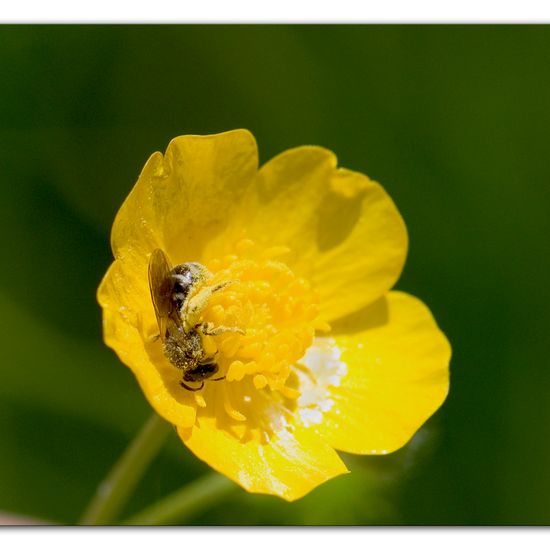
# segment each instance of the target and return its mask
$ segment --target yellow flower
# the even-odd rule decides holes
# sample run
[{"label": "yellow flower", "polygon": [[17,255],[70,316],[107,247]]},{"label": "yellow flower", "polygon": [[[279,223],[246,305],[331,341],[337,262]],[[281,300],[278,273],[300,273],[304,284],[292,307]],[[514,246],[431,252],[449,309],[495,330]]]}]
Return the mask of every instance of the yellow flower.
[{"label": "yellow flower", "polygon": [[[181,439],[193,453],[249,491],[279,495],[288,500],[295,500],[329,479],[348,471],[335,449],[357,454],[385,454],[402,447],[443,402],[448,392],[450,346],[425,305],[407,293],[389,291],[400,275],[407,251],[407,230],[394,204],[379,184],[359,173],[337,168],[334,153],[320,147],[306,146],[287,150],[259,168],[255,137],[243,129],[215,135],[175,137],[164,154],[153,153],[117,215],[112,230],[113,261],[97,293],[103,312],[104,340],[135,375],[147,399],[158,414],[176,426]],[[148,260],[155,249],[162,249],[173,266],[197,261],[209,270],[211,277],[191,288],[189,298],[204,290],[196,318],[204,352],[220,369],[211,377],[182,387],[182,372],[165,355],[148,283]]]}]

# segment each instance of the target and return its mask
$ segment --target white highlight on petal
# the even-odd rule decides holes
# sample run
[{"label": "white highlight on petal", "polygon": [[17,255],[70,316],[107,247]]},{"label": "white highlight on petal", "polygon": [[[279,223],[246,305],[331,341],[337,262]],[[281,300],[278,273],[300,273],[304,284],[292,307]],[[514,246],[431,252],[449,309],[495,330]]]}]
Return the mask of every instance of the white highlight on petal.
[{"label": "white highlight on petal", "polygon": [[305,366],[309,373],[297,368],[296,373],[299,377],[301,395],[298,399],[298,415],[300,420],[305,427],[322,423],[323,413],[327,412],[335,405],[331,397],[330,387],[339,387],[341,379],[347,374],[347,366],[341,359],[341,351],[332,337],[316,338],[300,362]]},{"label": "white highlight on petal", "polygon": [[314,408],[303,408],[305,409],[300,409],[299,413],[301,422],[307,427],[313,424],[321,424],[323,416],[322,412],[318,409]]}]

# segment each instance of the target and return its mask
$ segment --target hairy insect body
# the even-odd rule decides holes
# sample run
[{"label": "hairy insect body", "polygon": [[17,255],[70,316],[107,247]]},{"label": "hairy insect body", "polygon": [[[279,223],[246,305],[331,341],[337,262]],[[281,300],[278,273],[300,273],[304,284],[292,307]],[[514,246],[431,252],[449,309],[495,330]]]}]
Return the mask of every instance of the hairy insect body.
[{"label": "hairy insect body", "polygon": [[[163,251],[157,248],[151,255],[149,263],[149,282],[152,299],[165,355],[173,365],[182,371],[181,386],[191,391],[199,391],[204,385],[204,381],[218,372],[218,366],[214,359],[204,351],[202,335],[215,335],[227,332],[244,332],[238,328],[228,327],[212,327],[208,324],[200,322],[201,313],[205,308],[212,293],[224,288],[228,283],[200,288],[212,277],[208,269],[195,261],[171,267]],[[201,382],[200,388],[192,388],[185,382]]]},{"label": "hairy insect body", "polygon": [[187,332],[178,329],[167,331],[163,344],[163,350],[165,355],[173,365],[182,370],[182,376],[184,381],[201,381],[215,374],[218,370],[218,366],[213,362],[213,358],[206,356],[203,348],[202,337],[196,329],[192,329]]}]

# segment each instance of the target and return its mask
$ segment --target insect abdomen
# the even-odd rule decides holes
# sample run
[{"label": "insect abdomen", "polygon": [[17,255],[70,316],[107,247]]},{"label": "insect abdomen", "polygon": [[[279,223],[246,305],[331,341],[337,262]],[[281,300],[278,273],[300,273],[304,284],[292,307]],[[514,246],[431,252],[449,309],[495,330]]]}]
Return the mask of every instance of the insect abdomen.
[{"label": "insect abdomen", "polygon": [[183,335],[178,334],[178,337],[174,337],[172,334],[168,333],[164,342],[164,353],[171,363],[178,368],[183,370],[194,369],[203,359],[204,354],[202,344],[202,340],[199,334],[195,330]]}]

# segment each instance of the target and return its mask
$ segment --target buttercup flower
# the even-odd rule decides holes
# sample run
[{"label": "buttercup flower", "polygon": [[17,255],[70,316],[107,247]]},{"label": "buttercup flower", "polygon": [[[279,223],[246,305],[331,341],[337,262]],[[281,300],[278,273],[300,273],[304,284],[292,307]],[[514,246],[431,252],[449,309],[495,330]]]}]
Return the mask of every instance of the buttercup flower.
[{"label": "buttercup flower", "polygon": [[[255,137],[243,129],[216,135],[176,137],[169,145],[165,155],[153,153],[116,217],[112,231],[113,261],[97,292],[103,310],[104,341],[134,373],[148,401],[157,413],[176,426],[182,440],[195,455],[251,492],[275,494],[289,500],[297,499],[327,480],[348,471],[335,450],[360,454],[385,454],[402,447],[443,402],[447,394],[450,347],[424,303],[407,294],[390,290],[400,275],[406,256],[408,235],[400,214],[381,186],[362,174],[337,167],[335,155],[322,147],[306,146],[287,150],[259,168]],[[172,266],[198,261],[211,275],[190,287],[188,299],[199,303],[191,331],[200,336],[200,348],[218,372],[196,382],[182,382],[182,370],[165,354],[149,286],[148,265],[154,250],[162,249]],[[184,311],[175,311],[184,323]]]}]

